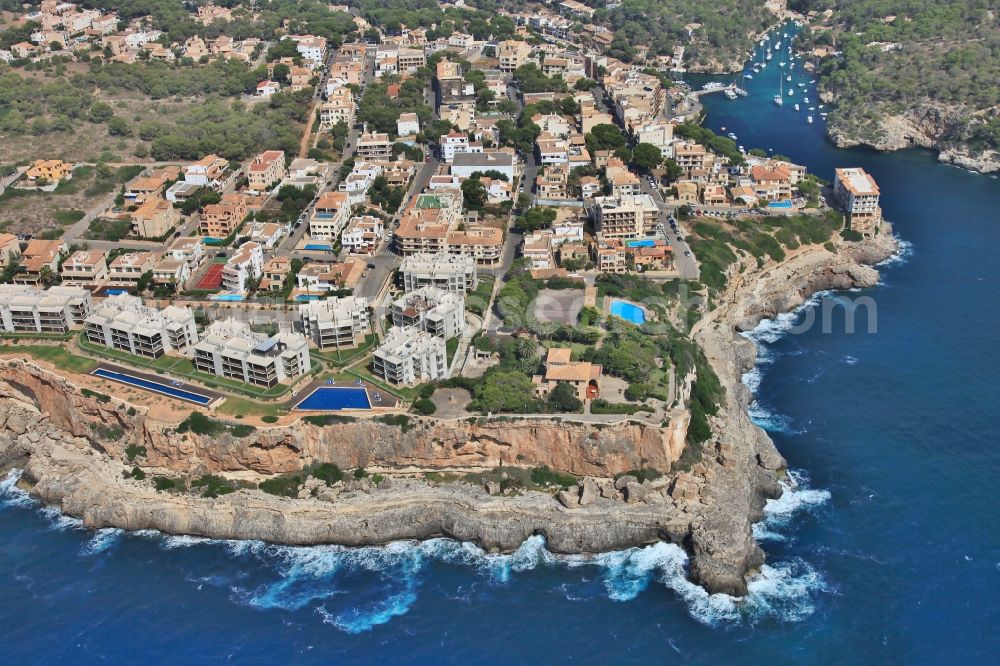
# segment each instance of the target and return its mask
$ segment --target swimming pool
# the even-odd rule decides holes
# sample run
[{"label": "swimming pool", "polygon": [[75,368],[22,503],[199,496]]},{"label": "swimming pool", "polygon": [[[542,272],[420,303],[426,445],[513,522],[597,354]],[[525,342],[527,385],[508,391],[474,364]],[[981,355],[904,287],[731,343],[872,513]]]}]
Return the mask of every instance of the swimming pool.
[{"label": "swimming pool", "polygon": [[637,325],[641,325],[645,323],[646,319],[644,310],[638,306],[621,300],[613,300],[610,307],[611,314]]},{"label": "swimming pool", "polygon": [[304,250],[323,251],[332,251],[332,245],[326,244],[319,244],[311,243],[304,246]]},{"label": "swimming pool", "polygon": [[218,301],[235,302],[239,302],[244,300],[244,296],[237,294],[218,294],[211,297],[210,296],[211,300]]},{"label": "swimming pool", "polygon": [[318,295],[304,294],[300,294],[295,297],[295,300],[300,301],[310,301],[319,300],[321,297]]},{"label": "swimming pool", "polygon": [[779,208],[783,209],[792,207],[791,201],[779,201],[775,202],[770,202],[768,205],[769,208]]},{"label": "swimming pool", "polygon": [[643,239],[641,240],[636,240],[628,241],[627,244],[628,247],[655,247],[655,240],[649,239]]},{"label": "swimming pool", "polygon": [[213,401],[210,397],[157,382],[147,380],[128,374],[116,372],[102,368],[98,368],[91,373],[96,376],[147,390],[200,405],[206,405]]},{"label": "swimming pool", "polygon": [[367,390],[363,388],[343,387],[321,387],[316,389],[293,408],[297,410],[332,411],[346,409],[371,409],[371,404],[369,400]]},{"label": "swimming pool", "polygon": [[104,291],[105,294],[109,296],[119,295],[123,293],[128,293],[128,289],[124,288],[106,288]]}]

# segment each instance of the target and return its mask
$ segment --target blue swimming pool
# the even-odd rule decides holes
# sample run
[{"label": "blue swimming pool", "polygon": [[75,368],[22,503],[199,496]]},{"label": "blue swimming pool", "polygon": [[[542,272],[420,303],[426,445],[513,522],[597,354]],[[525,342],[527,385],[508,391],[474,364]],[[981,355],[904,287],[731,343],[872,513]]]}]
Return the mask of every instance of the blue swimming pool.
[{"label": "blue swimming pool", "polygon": [[98,368],[92,372],[93,375],[140,388],[197,404],[206,405],[212,401],[210,397],[157,382],[147,380],[128,374],[111,371],[103,368]]},{"label": "blue swimming pool", "polygon": [[295,406],[297,410],[332,411],[346,409],[370,409],[371,405],[366,389],[362,388],[342,387],[319,387]]},{"label": "blue swimming pool", "polygon": [[655,246],[655,241],[652,239],[643,239],[641,240],[636,240],[628,241],[627,244],[628,247],[651,247]]},{"label": "blue swimming pool", "polygon": [[295,300],[300,301],[313,301],[322,298],[318,295],[304,294],[300,294],[295,297]]},{"label": "blue swimming pool", "polygon": [[244,300],[244,296],[237,294],[218,294],[211,297],[210,298],[215,301],[235,302],[239,302]]},{"label": "blue swimming pool", "polygon": [[331,251],[333,246],[329,244],[312,243],[304,245],[304,250],[323,251]]},{"label": "blue swimming pool", "polygon": [[769,208],[776,208],[785,209],[793,207],[791,201],[779,201],[775,202],[770,202],[768,205]]},{"label": "blue swimming pool", "polygon": [[638,306],[621,300],[613,300],[610,307],[611,314],[637,325],[641,325],[645,323],[646,319],[644,310]]},{"label": "blue swimming pool", "polygon": [[123,293],[128,293],[128,288],[104,288],[104,293],[109,296],[119,295]]}]

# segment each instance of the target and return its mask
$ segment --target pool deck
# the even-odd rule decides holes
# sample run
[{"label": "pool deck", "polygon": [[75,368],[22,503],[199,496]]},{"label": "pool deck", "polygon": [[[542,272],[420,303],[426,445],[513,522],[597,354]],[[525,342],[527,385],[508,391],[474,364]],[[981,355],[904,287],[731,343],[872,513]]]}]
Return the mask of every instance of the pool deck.
[{"label": "pool deck", "polygon": [[[317,380],[312,382],[299,391],[290,399],[286,405],[289,411],[316,413],[337,412],[368,412],[380,409],[395,409],[401,404],[397,397],[378,387],[366,382],[361,386],[353,382],[335,381],[331,384],[324,380]],[[367,388],[371,409],[312,410],[296,410],[295,406],[307,398],[318,388],[349,388],[354,389]],[[382,400],[378,403],[372,399],[372,394],[376,392],[381,395]]]},{"label": "pool deck", "polygon": [[[131,388],[174,400],[187,405],[192,405],[210,408],[217,406],[226,396],[222,393],[205,388],[198,384],[183,382],[179,385],[170,385],[171,379],[167,376],[139,371],[133,368],[105,363],[99,363],[97,367],[90,373],[94,378],[111,383],[118,387],[127,386]],[[169,387],[203,395],[209,398],[209,402],[204,405],[197,405],[189,401],[164,393],[155,392],[145,388],[120,382],[92,374],[96,371],[102,369],[110,372],[126,374],[140,379],[165,385]]]}]

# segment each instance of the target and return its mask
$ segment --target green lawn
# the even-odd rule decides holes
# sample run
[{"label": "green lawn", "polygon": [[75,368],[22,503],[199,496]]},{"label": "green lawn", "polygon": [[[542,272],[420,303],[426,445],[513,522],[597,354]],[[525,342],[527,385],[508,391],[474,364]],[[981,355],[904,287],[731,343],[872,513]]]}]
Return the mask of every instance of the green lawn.
[{"label": "green lawn", "polygon": [[360,378],[381,389],[405,401],[414,401],[418,395],[419,387],[412,388],[391,386],[381,379],[372,374],[365,365],[354,366],[346,371],[355,378]]},{"label": "green lawn", "polygon": [[448,367],[451,367],[451,364],[459,346],[459,340],[456,336],[455,338],[451,338],[446,341],[446,352]]},{"label": "green lawn", "polygon": [[97,363],[88,358],[72,355],[65,348],[57,346],[22,345],[1,345],[0,353],[9,353],[30,356],[36,359],[47,361],[61,369],[80,374],[88,374],[97,367]]},{"label": "green lawn", "polygon": [[224,402],[216,409],[220,413],[235,416],[272,416],[279,417],[288,413],[284,403],[265,403],[239,397],[231,396],[227,396]]},{"label": "green lawn", "polygon": [[363,343],[357,347],[352,349],[319,351],[317,350],[311,350],[311,355],[317,357],[326,361],[333,365],[342,367],[354,362],[360,358],[374,347],[377,342],[377,336],[373,333],[367,335]]}]

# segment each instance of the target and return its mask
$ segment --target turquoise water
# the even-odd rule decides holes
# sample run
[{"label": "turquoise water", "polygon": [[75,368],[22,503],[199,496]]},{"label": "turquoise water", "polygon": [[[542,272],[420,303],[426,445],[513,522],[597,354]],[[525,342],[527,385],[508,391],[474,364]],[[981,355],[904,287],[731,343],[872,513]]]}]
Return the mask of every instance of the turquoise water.
[{"label": "turquoise water", "polygon": [[707,96],[708,126],[737,132],[743,145],[771,147],[828,178],[834,167],[860,165],[875,176],[883,193],[883,208],[908,246],[903,257],[882,267],[883,284],[850,297],[871,296],[877,302],[878,332],[846,334],[841,318],[825,333],[820,326],[795,332],[825,301],[763,325],[750,334],[761,344],[757,369],[744,378],[755,394],[753,417],[767,428],[792,467],[798,486],[770,505],[757,531],[769,561],[744,601],[708,596],[685,581],[683,551],[664,544],[601,556],[589,563],[556,559],[535,536],[512,556],[491,556],[445,539],[380,549],[297,548],[89,530],[27,500],[9,479],[0,485],[0,622],[4,626],[3,656],[8,663],[221,663],[260,664],[478,663],[887,664],[996,664],[1000,615],[1000,516],[996,509],[996,486],[1000,473],[1000,393],[997,307],[1000,181],[939,164],[926,152],[881,153],[835,149],[823,138],[822,125],[770,102],[778,83],[772,66],[746,83],[751,97],[730,102],[720,95]]},{"label": "turquoise water", "polygon": [[787,201],[780,201],[778,202],[771,202],[767,204],[769,208],[792,208],[791,202]]},{"label": "turquoise water", "polygon": [[624,301],[615,299],[611,301],[610,310],[611,314],[625,320],[637,325],[641,325],[645,323],[646,319],[644,310],[638,306]]},{"label": "turquoise water", "polygon": [[304,246],[304,250],[315,250],[328,251],[332,249],[332,245],[328,244],[308,244]]},{"label": "turquoise water", "polygon": [[655,241],[648,239],[644,239],[642,240],[635,240],[627,241],[627,247],[651,247],[655,246]]},{"label": "turquoise water", "polygon": [[217,294],[210,297],[211,300],[227,302],[240,302],[244,300],[244,296],[239,294]]}]

